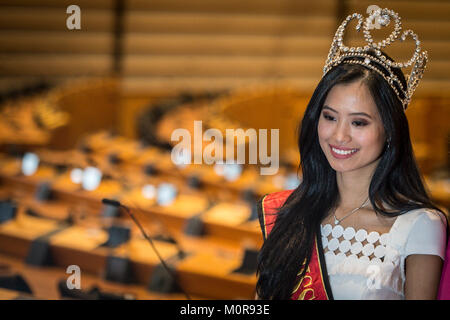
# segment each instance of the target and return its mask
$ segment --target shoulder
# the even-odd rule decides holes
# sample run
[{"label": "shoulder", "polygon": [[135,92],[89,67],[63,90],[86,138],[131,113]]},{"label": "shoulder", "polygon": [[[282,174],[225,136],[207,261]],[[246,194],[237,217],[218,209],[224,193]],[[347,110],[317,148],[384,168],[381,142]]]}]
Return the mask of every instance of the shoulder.
[{"label": "shoulder", "polygon": [[447,241],[447,218],[442,212],[427,208],[419,208],[408,212],[399,217],[401,220],[399,224],[399,228],[404,238],[404,245],[405,255],[420,254],[431,254],[438,255],[443,259]]},{"label": "shoulder", "polygon": [[415,209],[408,212],[400,216],[402,224],[406,227],[410,227],[410,229],[414,227],[424,225],[422,226],[429,225],[438,226],[446,228],[447,226],[447,217],[440,211],[428,208],[418,208],[420,209]]},{"label": "shoulder", "polygon": [[275,223],[277,217],[277,213],[279,209],[283,206],[288,197],[292,194],[293,190],[287,190],[268,194],[266,195],[259,200],[257,205],[258,211],[258,215],[260,224],[264,239],[265,240],[272,229]]}]

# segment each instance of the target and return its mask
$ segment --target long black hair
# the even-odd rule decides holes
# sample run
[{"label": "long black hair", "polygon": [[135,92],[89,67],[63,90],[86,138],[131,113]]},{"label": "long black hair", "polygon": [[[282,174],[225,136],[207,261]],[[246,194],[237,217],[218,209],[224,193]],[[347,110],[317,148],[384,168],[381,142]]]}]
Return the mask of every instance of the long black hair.
[{"label": "long black hair", "polygon": [[[332,69],[322,78],[314,92],[307,107],[300,125],[298,144],[300,152],[300,164],[302,171],[302,182],[290,195],[283,206],[278,210],[275,225],[261,248],[258,258],[258,280],[256,288],[258,296],[262,299],[290,299],[297,277],[303,277],[306,272],[310,259],[315,236],[323,220],[338,203],[339,195],[336,179],[336,173],[329,163],[319,144],[317,126],[324,102],[331,88],[338,84],[347,84],[360,80],[367,86],[375,102],[382,121],[387,139],[390,143],[389,147],[385,145],[369,186],[369,199],[376,213],[386,216],[394,217],[418,208],[428,208],[439,210],[431,201],[425,189],[416,163],[411,144],[407,119],[401,103],[396,94],[380,74],[361,65],[342,63]],[[406,81],[400,69],[394,71],[406,89]],[[383,202],[394,210],[388,211],[383,207]]]}]

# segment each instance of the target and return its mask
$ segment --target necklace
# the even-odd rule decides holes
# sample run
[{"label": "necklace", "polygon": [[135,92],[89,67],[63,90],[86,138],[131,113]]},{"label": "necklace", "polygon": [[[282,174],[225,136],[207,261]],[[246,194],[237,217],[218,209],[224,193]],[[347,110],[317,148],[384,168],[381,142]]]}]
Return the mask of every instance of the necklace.
[{"label": "necklace", "polygon": [[340,219],[337,218],[335,214],[335,210],[333,213],[334,219],[334,224],[336,225],[340,224],[340,222],[347,218],[347,217],[351,215],[360,209],[364,207],[369,199],[368,197],[365,202],[360,206],[354,209],[349,213],[347,215]]}]

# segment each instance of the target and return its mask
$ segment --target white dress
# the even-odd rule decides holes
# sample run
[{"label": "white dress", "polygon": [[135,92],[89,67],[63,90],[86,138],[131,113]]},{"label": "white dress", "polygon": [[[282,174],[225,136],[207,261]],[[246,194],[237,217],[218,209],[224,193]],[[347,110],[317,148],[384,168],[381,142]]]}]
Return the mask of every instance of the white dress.
[{"label": "white dress", "polygon": [[429,209],[417,209],[397,217],[389,232],[381,235],[377,232],[368,232],[363,229],[356,230],[350,226],[344,229],[341,225],[334,226],[327,224],[321,226],[322,242],[325,254],[325,260],[331,289],[334,299],[341,300],[353,299],[357,300],[376,299],[404,299],[404,288],[405,278],[404,265],[406,257],[413,254],[423,254],[436,255],[444,259],[446,244],[446,219],[440,212]]}]

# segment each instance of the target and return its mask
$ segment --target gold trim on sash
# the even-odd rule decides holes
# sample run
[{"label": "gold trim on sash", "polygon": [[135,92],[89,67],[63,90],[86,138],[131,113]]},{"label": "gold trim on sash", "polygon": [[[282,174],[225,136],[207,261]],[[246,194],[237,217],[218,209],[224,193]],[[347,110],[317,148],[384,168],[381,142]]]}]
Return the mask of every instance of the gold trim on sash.
[{"label": "gold trim on sash", "polygon": [[[313,258],[310,263],[315,263],[315,259],[317,262],[314,272],[321,274],[315,276],[312,274],[311,265],[308,265],[305,275],[301,278],[295,286],[292,292],[293,296],[298,290],[302,290],[297,297],[297,300],[308,300],[323,299],[321,291],[322,289],[327,300],[331,299],[330,298],[326,289],[320,255],[317,237],[314,242],[315,250],[315,257],[313,253]],[[305,259],[297,275],[299,276],[303,271],[306,261]],[[316,286],[314,278],[318,278],[322,284],[318,287],[314,287]]]},{"label": "gold trim on sash", "polygon": [[328,300],[330,300],[326,289],[324,280],[323,275],[323,269],[321,263],[321,259],[320,259],[318,243],[317,237],[322,235],[317,235],[316,233],[316,239],[315,244],[317,257],[320,271],[321,283],[322,283],[323,289],[326,295]]},{"label": "gold trim on sash", "polygon": [[311,272],[311,271],[309,267],[308,266],[306,273],[306,275],[301,279],[299,281],[292,292],[293,295],[302,285],[305,279],[309,280],[309,283],[305,283],[302,291],[298,297],[297,300],[305,300],[305,298],[308,292],[312,292],[312,297],[309,297],[308,300],[313,300],[317,297],[315,297],[315,292],[313,288],[309,288],[313,285],[313,280],[311,276],[307,274]]},{"label": "gold trim on sash", "polygon": [[265,195],[262,200],[262,210],[264,226],[264,238],[267,239],[267,230],[266,223],[265,210],[264,201],[267,196],[268,195]]}]

